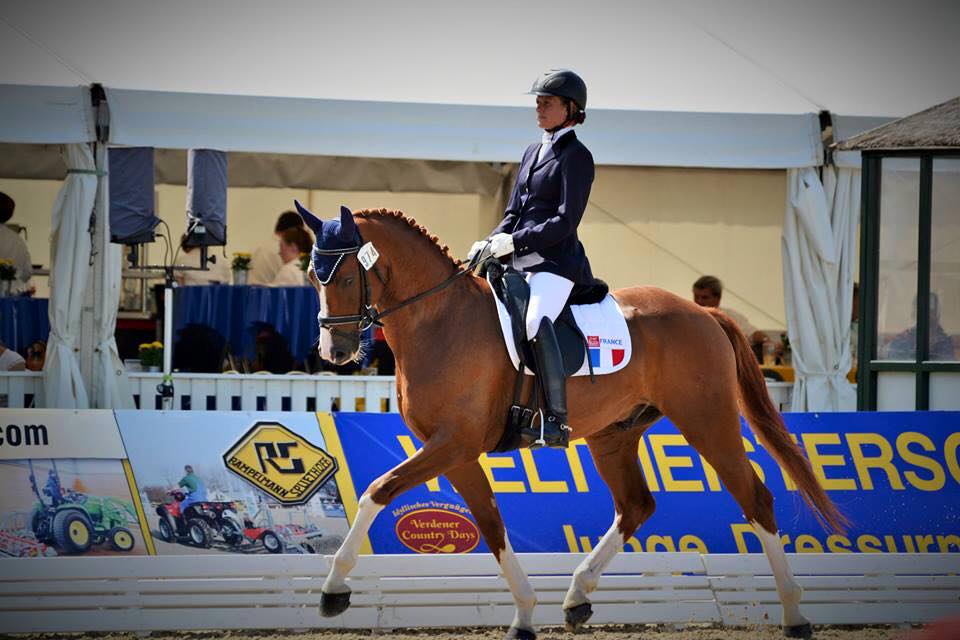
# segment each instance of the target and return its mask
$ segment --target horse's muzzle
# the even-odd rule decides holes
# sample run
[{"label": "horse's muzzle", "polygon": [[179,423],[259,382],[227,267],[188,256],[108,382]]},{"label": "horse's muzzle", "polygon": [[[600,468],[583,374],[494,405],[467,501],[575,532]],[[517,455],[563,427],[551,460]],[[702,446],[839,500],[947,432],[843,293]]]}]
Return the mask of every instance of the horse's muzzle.
[{"label": "horse's muzzle", "polygon": [[340,365],[346,364],[354,359],[355,354],[342,349],[334,348],[331,353],[330,360],[333,364]]}]

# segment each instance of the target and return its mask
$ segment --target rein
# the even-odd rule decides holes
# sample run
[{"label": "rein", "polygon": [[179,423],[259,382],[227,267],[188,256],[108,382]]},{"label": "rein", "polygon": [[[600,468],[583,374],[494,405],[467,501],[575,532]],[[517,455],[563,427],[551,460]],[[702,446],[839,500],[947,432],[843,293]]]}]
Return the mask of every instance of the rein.
[{"label": "rein", "polygon": [[[371,298],[369,282],[367,276],[367,270],[361,263],[360,274],[363,289],[358,314],[323,317],[319,315],[317,319],[320,327],[334,331],[333,327],[337,325],[357,323],[359,331],[364,331],[374,325],[383,326],[381,319],[403,308],[444,289],[450,285],[460,276],[470,273],[470,269],[460,270],[439,284],[407,299],[392,307],[381,312],[374,309],[375,305],[368,302]],[[347,255],[358,253],[362,247],[357,246],[344,249],[314,249],[315,253],[322,255],[334,255],[342,258]],[[373,270],[382,284],[387,285],[374,264]],[[335,269],[341,265],[339,259]]]}]

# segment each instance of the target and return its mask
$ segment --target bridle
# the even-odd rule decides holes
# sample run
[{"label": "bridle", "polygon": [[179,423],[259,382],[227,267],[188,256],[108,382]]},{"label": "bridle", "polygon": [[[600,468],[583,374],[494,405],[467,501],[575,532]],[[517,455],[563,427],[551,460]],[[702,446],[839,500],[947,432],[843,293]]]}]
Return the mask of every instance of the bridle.
[{"label": "bridle", "polygon": [[[415,295],[384,311],[377,311],[375,303],[371,304],[371,291],[366,269],[357,257],[361,283],[361,298],[358,313],[350,315],[323,316],[318,313],[317,320],[321,329],[325,328],[334,333],[344,333],[333,328],[339,325],[356,323],[361,334],[373,325],[382,326],[381,319],[402,308],[440,291],[453,283],[455,279],[470,272],[469,268],[460,270],[439,284],[427,290]],[[322,249],[314,247],[313,252],[317,255],[339,257],[326,282],[330,282],[342,264],[344,257],[358,254],[363,246],[362,238],[357,246],[338,249]],[[371,269],[383,285],[388,285],[375,263]]]}]

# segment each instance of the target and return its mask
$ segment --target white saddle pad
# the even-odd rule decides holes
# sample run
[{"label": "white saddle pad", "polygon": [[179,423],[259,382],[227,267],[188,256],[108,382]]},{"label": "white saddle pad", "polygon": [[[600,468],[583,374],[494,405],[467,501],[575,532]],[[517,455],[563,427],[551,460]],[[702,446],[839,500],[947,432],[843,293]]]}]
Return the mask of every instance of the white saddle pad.
[{"label": "white saddle pad", "polygon": [[[609,293],[602,302],[588,305],[575,305],[571,307],[575,320],[588,342],[587,355],[581,368],[573,376],[590,375],[589,365],[592,361],[594,375],[600,375],[613,373],[623,368],[629,363],[632,351],[630,337],[624,316],[615,299]],[[506,347],[515,369],[519,369],[519,359],[513,337],[510,318],[506,309],[497,296],[493,294]],[[525,374],[532,375],[529,369],[525,368]]]}]

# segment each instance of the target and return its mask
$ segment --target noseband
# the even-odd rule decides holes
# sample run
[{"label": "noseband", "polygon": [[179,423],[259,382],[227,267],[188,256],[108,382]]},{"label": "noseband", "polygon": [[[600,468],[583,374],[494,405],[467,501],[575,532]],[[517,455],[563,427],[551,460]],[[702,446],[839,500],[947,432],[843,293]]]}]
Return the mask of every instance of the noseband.
[{"label": "noseband", "polygon": [[[357,314],[322,317],[319,313],[317,319],[321,329],[325,328],[334,333],[343,333],[332,328],[338,325],[357,323],[359,333],[365,331],[373,325],[382,326],[381,319],[394,312],[404,307],[441,290],[452,284],[455,279],[465,274],[470,273],[469,269],[458,271],[438,285],[411,297],[392,307],[381,312],[376,310],[374,304],[370,304],[371,297],[370,286],[366,268],[361,263],[359,270],[361,282],[361,298]],[[313,251],[318,255],[339,257],[327,281],[332,280],[342,263],[345,256],[357,254],[363,246],[362,241],[358,246],[339,249],[322,249],[314,247]],[[371,268],[385,287],[387,283],[374,263]]]}]

